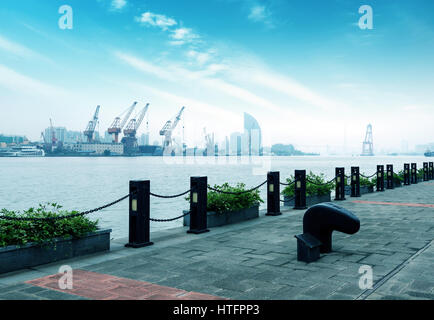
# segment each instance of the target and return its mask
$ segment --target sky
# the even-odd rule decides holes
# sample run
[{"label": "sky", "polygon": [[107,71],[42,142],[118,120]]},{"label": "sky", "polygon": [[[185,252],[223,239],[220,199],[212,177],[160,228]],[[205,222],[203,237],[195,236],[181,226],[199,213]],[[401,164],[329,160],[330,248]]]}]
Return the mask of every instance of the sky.
[{"label": "sky", "polygon": [[[188,146],[201,145],[205,142],[203,131],[214,132],[218,141],[234,132],[243,132],[243,113],[247,112],[257,119],[262,129],[264,144],[291,143],[305,151],[319,150],[327,145],[333,148],[344,148],[350,152],[360,152],[367,125],[371,123],[373,127],[374,149],[399,150],[403,144],[413,145],[434,142],[434,57],[434,2],[430,0],[399,1],[395,0],[368,1],[338,0],[140,0],[1,0],[0,8],[0,133],[25,135],[32,140],[39,140],[41,131],[48,127],[50,117],[55,126],[65,126],[69,130],[84,131],[97,105],[101,105],[99,129],[101,133],[136,100],[140,108],[150,103],[147,118],[152,141],[160,140],[159,129],[183,107],[187,107],[176,135],[183,130]],[[359,13],[359,7],[369,4],[373,13],[373,29],[361,29],[358,22],[366,12]],[[72,19],[61,19],[66,12],[58,9],[67,4],[72,10]],[[59,19],[65,24],[73,23],[71,29],[60,29]],[[147,130],[144,124],[138,134]]]}]

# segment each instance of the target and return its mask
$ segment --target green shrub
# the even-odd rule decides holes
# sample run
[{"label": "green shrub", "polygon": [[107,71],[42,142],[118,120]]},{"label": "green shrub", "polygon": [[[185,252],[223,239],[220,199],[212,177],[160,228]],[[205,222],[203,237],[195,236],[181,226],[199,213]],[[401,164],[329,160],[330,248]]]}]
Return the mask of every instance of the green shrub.
[{"label": "green shrub", "polygon": [[[395,184],[400,184],[400,183],[404,182],[404,173],[402,169],[398,174],[394,172],[393,175],[393,180]],[[384,171],[383,179],[385,184],[386,184],[387,178],[387,171]],[[377,183],[377,176],[375,176],[372,180],[375,186]]]},{"label": "green shrub", "polygon": [[[213,212],[220,213],[234,211],[252,207],[264,202],[260,196],[260,192],[257,188],[256,190],[236,195],[230,194],[226,194],[211,190],[208,191],[207,196],[207,212]],[[244,183],[239,183],[235,186],[230,186],[229,183],[225,183],[222,185],[214,185],[213,188],[220,191],[236,193],[246,191],[246,187]],[[185,198],[187,201],[191,201],[189,196]]]},{"label": "green shrub", "polygon": [[360,176],[360,186],[363,186],[372,187],[376,185],[376,181],[374,182],[372,178],[367,178]]},{"label": "green shrub", "polygon": [[[34,243],[41,244],[45,242],[50,242],[55,238],[61,238],[71,236],[75,238],[82,236],[89,232],[93,232],[97,230],[98,221],[92,221],[83,216],[59,220],[39,221],[16,221],[0,219],[0,247],[12,245],[24,245],[28,243]],[[39,204],[38,209],[30,208],[22,213],[3,209],[0,212],[0,216],[28,218],[45,218],[71,215],[79,213],[76,211],[67,211],[61,210],[61,206],[55,203],[49,203],[45,205]]]},{"label": "green shrub", "polygon": [[421,168],[417,170],[417,177],[418,179],[422,179],[423,181],[424,173],[423,168]]},{"label": "green shrub", "polygon": [[[316,175],[310,171],[306,178],[306,196],[317,195],[325,195],[329,194],[331,190],[333,190],[335,186],[335,182],[332,182],[326,185],[325,174]],[[282,194],[289,197],[293,197],[295,194],[295,188],[294,184],[290,185],[291,186],[286,186],[282,192]],[[291,183],[296,178],[292,175],[287,180],[286,179],[287,183]]]}]

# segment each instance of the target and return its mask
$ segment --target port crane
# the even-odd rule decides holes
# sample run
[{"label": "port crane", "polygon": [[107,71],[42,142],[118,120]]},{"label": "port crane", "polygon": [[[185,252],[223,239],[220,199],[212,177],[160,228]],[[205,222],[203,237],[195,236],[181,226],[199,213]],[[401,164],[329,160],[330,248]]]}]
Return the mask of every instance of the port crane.
[{"label": "port crane", "polygon": [[122,130],[125,126],[128,120],[135,108],[138,102],[134,102],[132,106],[130,107],[122,114],[118,117],[117,116],[108,130],[108,133],[114,135],[113,143],[118,143],[119,141],[119,135],[122,131]]},{"label": "port crane", "polygon": [[88,142],[90,143],[94,142],[94,134],[96,126],[98,121],[98,117],[100,108],[99,104],[97,107],[94,115],[93,120],[90,120],[86,129],[84,132],[84,134],[87,138]]},{"label": "port crane", "polygon": [[165,154],[169,154],[173,155],[174,153],[174,149],[173,144],[174,140],[172,136],[173,132],[176,128],[178,124],[185,109],[184,105],[176,116],[170,120],[166,122],[166,123],[160,131],[160,136],[164,136],[163,149],[163,153]]},{"label": "port crane", "polygon": [[138,146],[137,141],[136,135],[138,130],[140,127],[147,112],[149,107],[149,102],[134,118],[130,120],[130,121],[124,130],[124,139],[123,137],[122,142],[124,145],[124,152],[128,154],[131,154],[135,152]]}]

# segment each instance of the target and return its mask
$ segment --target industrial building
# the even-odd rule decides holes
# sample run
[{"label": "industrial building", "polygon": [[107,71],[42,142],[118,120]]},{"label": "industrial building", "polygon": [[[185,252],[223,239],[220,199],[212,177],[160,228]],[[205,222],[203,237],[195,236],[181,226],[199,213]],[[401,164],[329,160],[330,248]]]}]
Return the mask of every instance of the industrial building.
[{"label": "industrial building", "polygon": [[69,146],[73,152],[80,153],[88,153],[98,155],[102,155],[106,154],[113,155],[124,155],[124,145],[121,143],[76,143]]}]

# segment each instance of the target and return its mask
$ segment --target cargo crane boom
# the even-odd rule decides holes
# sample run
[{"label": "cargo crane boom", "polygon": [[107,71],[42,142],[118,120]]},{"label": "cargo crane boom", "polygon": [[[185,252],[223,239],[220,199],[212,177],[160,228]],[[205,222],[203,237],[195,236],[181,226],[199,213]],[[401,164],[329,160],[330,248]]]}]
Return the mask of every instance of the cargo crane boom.
[{"label": "cargo crane boom", "polygon": [[122,114],[118,117],[116,117],[114,121],[108,130],[108,133],[114,135],[114,139],[113,142],[118,143],[119,141],[119,135],[122,131],[135,108],[138,102],[134,102],[132,106],[127,109],[125,115],[121,120]]},{"label": "cargo crane boom", "polygon": [[124,133],[125,136],[134,137],[136,136],[137,132],[140,127],[147,112],[149,107],[149,102],[135,118],[131,119],[127,127],[125,128]]},{"label": "cargo crane boom", "polygon": [[95,112],[93,119],[94,120],[89,121],[89,123],[85,131],[84,130],[84,134],[87,138],[89,143],[94,142],[94,138],[93,137],[98,120],[99,110],[100,110],[100,106],[98,105]]},{"label": "cargo crane boom", "polygon": [[173,153],[173,140],[172,135],[178,124],[185,109],[185,107],[182,107],[178,114],[175,117],[175,118],[168,121],[166,123],[160,131],[160,135],[164,137],[164,141],[163,146],[165,154],[166,153]]},{"label": "cargo crane boom", "polygon": [[129,154],[133,154],[138,152],[138,145],[136,136],[137,132],[140,127],[149,107],[149,102],[142,110],[139,114],[138,114],[132,119],[130,121],[124,130],[124,136],[122,142],[124,145],[124,153]]}]

